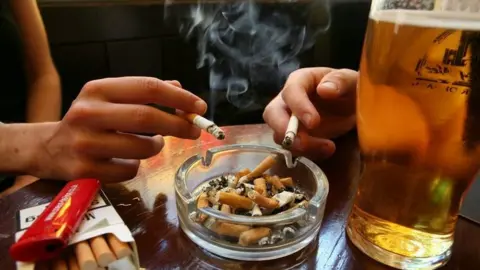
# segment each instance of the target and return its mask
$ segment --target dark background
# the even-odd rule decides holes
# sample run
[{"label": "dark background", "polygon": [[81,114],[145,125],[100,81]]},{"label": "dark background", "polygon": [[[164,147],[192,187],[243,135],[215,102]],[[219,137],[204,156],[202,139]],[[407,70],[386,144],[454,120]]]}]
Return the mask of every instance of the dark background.
[{"label": "dark background", "polygon": [[[87,81],[100,78],[132,75],[151,76],[163,79],[175,79],[180,81],[185,88],[201,96],[209,103],[209,107],[215,109],[214,115],[206,113],[220,125],[259,123],[263,121],[261,117],[263,107],[252,110],[236,108],[221,99],[225,94],[217,94],[216,102],[211,101],[208,83],[208,68],[196,69],[197,53],[195,40],[187,41],[179,35],[178,26],[164,20],[164,5],[159,3],[153,4],[111,4],[107,5],[99,3],[84,5],[87,1],[45,0],[39,2],[43,18],[51,45],[52,56],[62,79],[63,95],[63,113],[67,110],[81,88]],[[331,0],[330,6],[331,18],[331,26],[327,32],[318,36],[314,47],[300,55],[302,67],[315,66],[324,66],[357,69],[359,65],[360,53],[367,22],[370,0]],[[298,8],[309,8],[306,4],[299,2],[277,3],[273,5],[283,5],[294,12],[298,12]],[[271,92],[265,93],[262,106],[276,94]],[[179,3],[180,9],[189,7]],[[116,2],[104,0],[99,2],[109,3]],[[121,2],[143,2],[141,1],[117,1]],[[319,16],[325,13],[319,10]],[[291,8],[293,4],[297,9]]]}]

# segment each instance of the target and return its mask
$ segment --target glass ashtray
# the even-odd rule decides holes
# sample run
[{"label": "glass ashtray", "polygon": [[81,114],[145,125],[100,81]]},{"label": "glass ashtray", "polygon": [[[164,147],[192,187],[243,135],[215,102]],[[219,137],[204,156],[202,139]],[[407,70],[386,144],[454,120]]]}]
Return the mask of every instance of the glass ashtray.
[{"label": "glass ashtray", "polygon": [[[258,261],[269,260],[287,256],[301,250],[314,240],[318,233],[323,219],[326,201],[329,189],[327,178],[323,172],[315,163],[304,157],[299,157],[293,160],[291,153],[286,150],[271,147],[255,145],[229,145],[209,149],[204,156],[196,155],[189,158],[180,166],[175,175],[176,205],[181,228],[192,241],[202,248],[214,254],[231,259],[250,261]],[[300,189],[309,202],[303,207],[295,207],[276,214],[259,216],[250,216],[238,214],[229,214],[211,207],[197,208],[197,197],[204,191],[203,187],[212,180],[222,176],[238,172],[246,168],[252,170],[267,157],[275,155],[277,162],[266,173],[283,177],[292,177],[295,183],[295,188]],[[271,231],[269,237],[261,243],[250,245],[240,245],[237,239],[213,231],[204,224],[198,222],[198,215],[204,215],[207,219],[208,223],[215,222],[249,226],[253,228],[261,227]],[[267,240],[276,236],[276,241]]]}]

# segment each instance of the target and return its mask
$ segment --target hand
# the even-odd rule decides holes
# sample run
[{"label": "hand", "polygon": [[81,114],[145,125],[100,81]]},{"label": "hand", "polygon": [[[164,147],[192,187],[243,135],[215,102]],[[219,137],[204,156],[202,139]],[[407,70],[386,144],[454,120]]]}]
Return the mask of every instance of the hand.
[{"label": "hand", "polygon": [[292,113],[298,117],[300,121],[299,131],[291,150],[295,155],[304,155],[313,159],[327,158],[335,152],[335,144],[330,140],[346,133],[354,127],[356,122],[355,113],[356,84],[358,75],[356,71],[345,69],[338,70],[329,68],[304,68],[296,71],[291,74],[280,94],[269,103],[264,112],[263,117],[266,122],[274,131],[274,139],[279,145],[283,140],[290,117]]},{"label": "hand", "polygon": [[90,82],[86,84],[61,122],[51,123],[48,132],[42,132],[41,136],[42,148],[36,158],[33,175],[40,177],[69,180],[89,177],[98,179],[104,182],[116,182],[130,179],[136,176],[140,160],[156,155],[162,148],[164,144],[162,136],[151,137],[133,134],[158,134],[190,139],[194,139],[200,137],[200,130],[179,116],[169,114],[144,104],[153,103],[192,113],[204,114],[207,108],[206,103],[198,97],[182,88],[178,82],[174,81],[168,82],[146,77],[124,77],[104,79]]}]

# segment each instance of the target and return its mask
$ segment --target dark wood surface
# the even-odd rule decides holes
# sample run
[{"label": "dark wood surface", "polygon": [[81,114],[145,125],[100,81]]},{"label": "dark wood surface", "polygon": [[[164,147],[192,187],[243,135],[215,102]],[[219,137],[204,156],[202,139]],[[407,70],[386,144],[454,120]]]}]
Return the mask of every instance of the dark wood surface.
[{"label": "dark wood surface", "polygon": [[[141,266],[147,269],[370,269],[389,269],[373,261],[352,246],[345,233],[345,224],[355,192],[360,163],[355,134],[350,134],[337,141],[337,152],[334,157],[319,164],[329,178],[330,190],[324,221],[318,239],[304,249],[286,258],[265,262],[242,262],[225,259],[208,253],[191,242],[179,228],[174,195],[174,174],[179,164],[192,155],[202,153],[208,148],[223,144],[242,143],[268,145],[274,145],[270,129],[264,125],[226,127],[228,139],[222,142],[214,140],[207,134],[203,134],[199,141],[187,141],[168,137],[164,150],[157,156],[143,162],[138,176],[134,180],[119,184],[104,186],[105,192],[134,235],[139,251]],[[61,188],[63,183],[59,182],[40,180],[0,200],[0,252],[5,255],[0,257],[0,269],[14,269],[14,263],[7,254],[9,246],[13,243],[15,228],[15,215],[18,209],[49,202]],[[458,222],[452,259],[444,269],[480,269],[480,227],[461,217]]]}]

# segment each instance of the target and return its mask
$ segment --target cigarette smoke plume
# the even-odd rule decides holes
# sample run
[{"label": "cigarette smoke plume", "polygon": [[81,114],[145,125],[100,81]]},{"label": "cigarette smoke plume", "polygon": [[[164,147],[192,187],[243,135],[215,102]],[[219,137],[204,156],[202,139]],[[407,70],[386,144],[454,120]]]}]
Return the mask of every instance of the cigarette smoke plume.
[{"label": "cigarette smoke plume", "polygon": [[[172,18],[179,19],[180,32],[186,39],[197,38],[198,57],[197,68],[208,66],[210,71],[209,78],[210,91],[223,92],[230,103],[238,108],[245,108],[254,105],[259,96],[265,95],[264,89],[271,89],[280,90],[289,74],[301,66],[297,56],[314,45],[317,34],[328,29],[330,22],[327,0],[313,1],[309,4],[298,2],[280,2],[261,4],[251,1],[237,2],[198,2],[185,9],[185,5],[169,2],[166,6],[165,18]],[[176,7],[175,12],[171,12],[172,7],[183,6],[183,15]],[[312,10],[321,14],[311,14]]]}]

